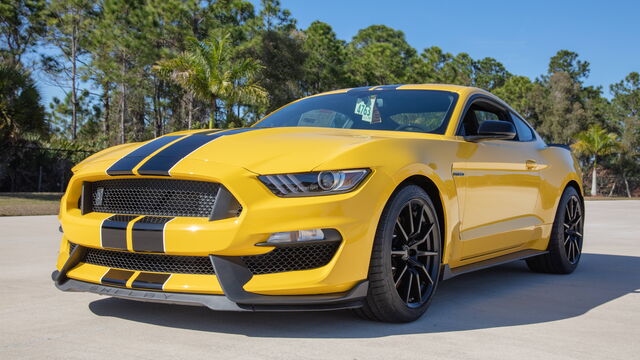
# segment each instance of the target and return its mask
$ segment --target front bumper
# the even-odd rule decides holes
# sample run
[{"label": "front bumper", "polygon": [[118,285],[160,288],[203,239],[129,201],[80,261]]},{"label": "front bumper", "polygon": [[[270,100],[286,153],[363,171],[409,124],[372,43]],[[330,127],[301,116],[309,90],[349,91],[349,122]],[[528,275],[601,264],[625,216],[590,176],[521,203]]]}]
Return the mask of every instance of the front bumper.
[{"label": "front bumper", "polygon": [[[377,222],[384,207],[391,182],[384,172],[368,177],[362,185],[353,192],[328,196],[296,198],[278,198],[260,183],[255,174],[243,169],[219,164],[198,162],[189,165],[203,173],[216,174],[215,177],[177,171],[172,172],[173,179],[217,182],[224,185],[237,198],[243,209],[239,217],[213,221],[206,218],[176,217],[165,225],[163,232],[163,255],[213,258],[215,274],[196,274],[154,270],[147,271],[162,273],[170,278],[159,288],[147,290],[133,285],[131,281],[116,286],[100,281],[110,269],[129,269],[117,266],[100,266],[80,261],[73,262],[69,244],[77,244],[78,248],[109,249],[102,244],[101,225],[114,214],[96,212],[82,213],[78,205],[82,192],[82,183],[108,179],[100,166],[73,176],[62,202],[60,217],[63,233],[56,269],[58,273],[56,284],[61,290],[87,291],[123,297],[151,299],[157,301],[167,298],[218,308],[211,303],[233,303],[235,308],[246,309],[290,307],[342,308],[359,306],[359,300],[366,295],[368,268]],[[262,273],[249,273],[245,264],[232,271],[218,267],[233,268],[232,264],[221,265],[222,260],[240,259],[245,256],[258,256],[271,252],[273,247],[255,246],[266,241],[272,233],[305,229],[334,229],[342,235],[342,242],[332,259],[324,266],[303,270]],[[132,245],[132,222],[125,228],[127,248],[121,251],[136,253]],[[137,271],[131,279],[137,280],[141,272]],[[117,179],[137,178],[135,176],[124,176]]]},{"label": "front bumper", "polygon": [[244,286],[253,276],[239,257],[209,256],[224,295],[199,294],[131,289],[113,286],[108,286],[67,278],[67,272],[77,266],[82,256],[83,247],[76,247],[71,253],[69,258],[60,271],[56,270],[51,274],[57,288],[63,291],[93,292],[97,294],[142,301],[205,306],[213,310],[234,311],[318,311],[357,308],[362,306],[362,299],[366,296],[368,288],[368,280],[361,281],[348,291],[340,293],[308,295],[263,295],[249,292],[244,290]]}]

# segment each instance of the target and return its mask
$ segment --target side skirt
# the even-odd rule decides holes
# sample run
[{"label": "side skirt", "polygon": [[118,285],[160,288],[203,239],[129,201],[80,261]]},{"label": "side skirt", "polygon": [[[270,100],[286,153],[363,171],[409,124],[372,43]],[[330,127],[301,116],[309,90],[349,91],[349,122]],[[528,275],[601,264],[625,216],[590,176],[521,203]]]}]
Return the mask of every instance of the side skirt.
[{"label": "side skirt", "polygon": [[536,256],[548,253],[548,251],[532,250],[523,250],[493,258],[454,268],[450,268],[448,264],[444,265],[442,279],[446,280],[459,275],[483,269],[503,264]]}]

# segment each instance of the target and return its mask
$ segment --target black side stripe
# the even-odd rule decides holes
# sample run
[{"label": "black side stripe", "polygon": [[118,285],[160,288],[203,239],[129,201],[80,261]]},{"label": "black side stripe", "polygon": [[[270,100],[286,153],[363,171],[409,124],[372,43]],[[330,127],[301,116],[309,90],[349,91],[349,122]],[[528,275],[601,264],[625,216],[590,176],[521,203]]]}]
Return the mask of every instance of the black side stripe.
[{"label": "black side stripe", "polygon": [[136,216],[124,215],[115,215],[103,220],[101,228],[101,246],[104,248],[127,250],[126,231],[128,223],[137,217]]},{"label": "black side stripe", "polygon": [[171,217],[145,216],[134,223],[132,229],[132,242],[133,250],[137,252],[165,252],[164,239],[164,228],[168,222],[175,218]]},{"label": "black side stripe", "polygon": [[133,271],[114,269],[110,269],[101,279],[101,283],[107,285],[112,285],[125,287],[127,282],[135,272]]},{"label": "black side stripe", "polygon": [[135,279],[132,283],[132,288],[146,289],[159,290],[163,290],[163,287],[166,281],[170,278],[171,274],[147,273],[140,273]]},{"label": "black side stripe", "polygon": [[176,135],[172,136],[163,136],[149,142],[141,146],[116,162],[106,171],[108,175],[112,176],[123,175],[133,175],[133,169],[138,163],[151,154],[169,143],[183,136],[181,135]]},{"label": "black side stripe", "polygon": [[208,135],[204,134],[193,134],[167,147],[148,160],[138,169],[138,174],[144,175],[170,176],[170,170],[179,162],[194,151],[206,144],[223,136],[236,134],[253,130],[257,130],[257,128],[242,128],[217,132]]}]

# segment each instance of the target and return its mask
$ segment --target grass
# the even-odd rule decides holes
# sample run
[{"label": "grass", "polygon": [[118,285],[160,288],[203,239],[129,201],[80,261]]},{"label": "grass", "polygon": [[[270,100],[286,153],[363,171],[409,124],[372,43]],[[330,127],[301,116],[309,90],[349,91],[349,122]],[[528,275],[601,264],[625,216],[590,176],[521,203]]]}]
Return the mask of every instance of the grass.
[{"label": "grass", "polygon": [[61,193],[34,193],[24,192],[22,193],[0,193],[0,216],[17,216],[40,215],[58,215],[60,199],[63,194]]}]

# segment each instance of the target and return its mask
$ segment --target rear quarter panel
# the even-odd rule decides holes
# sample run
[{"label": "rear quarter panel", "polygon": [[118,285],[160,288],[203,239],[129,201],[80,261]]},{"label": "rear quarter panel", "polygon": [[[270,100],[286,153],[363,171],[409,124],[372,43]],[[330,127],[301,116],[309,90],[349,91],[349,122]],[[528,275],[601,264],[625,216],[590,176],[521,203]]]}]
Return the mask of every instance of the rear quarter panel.
[{"label": "rear quarter panel", "polygon": [[579,165],[577,161],[570,151],[559,147],[548,146],[540,152],[548,166],[541,171],[541,197],[540,210],[543,214],[543,218],[552,223],[554,218],[558,203],[563,192],[569,182],[574,181],[579,185],[579,192],[583,197],[582,174]]},{"label": "rear quarter panel", "polygon": [[539,215],[545,222],[544,230],[540,239],[532,246],[536,249],[543,250],[547,248],[558,205],[561,197],[566,187],[573,181],[578,185],[580,195],[584,196],[582,181],[582,173],[576,159],[569,150],[558,147],[548,146],[541,151],[546,166],[540,173],[541,178],[540,193],[538,207]]}]

